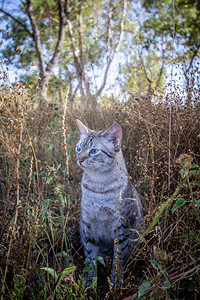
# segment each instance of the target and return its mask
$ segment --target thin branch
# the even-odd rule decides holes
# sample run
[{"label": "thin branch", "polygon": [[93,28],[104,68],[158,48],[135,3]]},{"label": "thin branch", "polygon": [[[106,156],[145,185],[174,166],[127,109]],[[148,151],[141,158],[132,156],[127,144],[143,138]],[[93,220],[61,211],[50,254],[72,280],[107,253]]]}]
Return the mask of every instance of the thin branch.
[{"label": "thin branch", "polygon": [[62,0],[58,0],[59,16],[59,31],[58,38],[55,50],[51,60],[49,62],[46,68],[46,72],[50,73],[52,70],[56,62],[60,55],[62,50],[62,46],[63,44],[65,31],[66,23],[65,7],[63,5]]},{"label": "thin branch", "polygon": [[127,2],[128,1],[124,0],[124,4],[122,18],[120,26],[120,34],[118,44],[117,44],[115,49],[114,54],[118,52],[122,42],[124,33],[124,27],[126,12],[127,6]]},{"label": "thin branch", "polygon": [[192,56],[190,62],[188,69],[188,72],[192,66],[193,62],[197,55],[199,51],[200,47],[200,45],[198,45],[196,50],[194,51]]},{"label": "thin branch", "polygon": [[109,3],[108,21],[107,37],[107,58],[108,60],[110,56],[111,48],[110,43],[112,30],[111,29],[112,20],[113,10],[112,0],[110,0]]},{"label": "thin branch", "polygon": [[150,94],[152,90],[152,81],[149,77],[147,73],[143,58],[142,57],[141,52],[139,55],[142,66],[146,80],[149,82],[148,94]]},{"label": "thin branch", "polygon": [[23,28],[24,28],[26,32],[27,32],[29,36],[33,38],[33,33],[31,33],[25,24],[24,24],[19,20],[13,16],[11,14],[0,8],[0,12],[4,13],[6,15],[12,19],[17,23]]},{"label": "thin branch", "polygon": [[43,79],[45,75],[45,64],[44,57],[42,51],[42,46],[40,34],[35,17],[34,16],[32,7],[31,0],[26,0],[27,8],[27,12],[32,26],[33,32],[33,38],[35,43],[35,47],[37,55],[39,61],[41,76]]},{"label": "thin branch", "polygon": [[106,82],[108,74],[109,69],[112,62],[115,56],[119,50],[123,39],[124,29],[125,15],[126,17],[127,2],[128,1],[124,0],[123,10],[121,22],[120,27],[120,33],[118,42],[114,49],[112,57],[107,57],[107,66],[104,74],[104,78],[101,86],[98,91],[97,90],[96,96],[99,96],[103,90],[106,84]]},{"label": "thin branch", "polygon": [[71,42],[71,46],[74,58],[76,73],[77,78],[79,83],[79,87],[81,94],[82,97],[84,97],[84,92],[83,90],[81,77],[82,77],[81,61],[80,60],[79,51],[76,46],[74,34],[72,24],[70,20],[70,12],[71,10],[69,6],[69,2],[67,0],[66,5],[66,13],[67,17],[66,21],[68,26],[70,40]]}]

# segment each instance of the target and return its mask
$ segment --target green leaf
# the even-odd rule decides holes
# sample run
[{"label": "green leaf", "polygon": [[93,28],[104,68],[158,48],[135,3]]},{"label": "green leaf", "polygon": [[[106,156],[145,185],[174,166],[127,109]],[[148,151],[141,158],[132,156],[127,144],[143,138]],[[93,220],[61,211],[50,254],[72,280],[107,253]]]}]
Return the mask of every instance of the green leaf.
[{"label": "green leaf", "polygon": [[167,272],[164,272],[163,274],[165,278],[166,278],[169,283],[171,288],[173,288],[173,285],[171,280]]},{"label": "green leaf", "polygon": [[198,181],[194,184],[197,185],[199,188],[200,186],[200,181]]},{"label": "green leaf", "polygon": [[200,200],[197,200],[196,202],[199,207],[200,207]]},{"label": "green leaf", "polygon": [[160,265],[156,260],[150,260],[150,262],[154,269],[159,270],[161,270],[162,267]]},{"label": "green leaf", "polygon": [[100,256],[97,256],[97,261],[100,262],[104,267],[105,265],[104,258]]},{"label": "green leaf", "polygon": [[69,267],[64,269],[62,272],[63,273],[60,273],[58,277],[59,277],[58,284],[59,285],[62,280],[68,275],[75,271],[76,270],[76,266],[72,266],[74,267]]},{"label": "green leaf", "polygon": [[192,164],[192,168],[198,168],[200,167],[196,164]]},{"label": "green leaf", "polygon": [[191,174],[194,176],[196,176],[200,175],[200,170],[194,170],[194,172],[193,170]]},{"label": "green leaf", "polygon": [[42,267],[41,270],[45,270],[46,271],[52,276],[56,279],[55,280],[56,282],[58,280],[58,276],[55,270],[51,268],[46,267]]},{"label": "green leaf", "polygon": [[48,178],[46,182],[47,184],[51,184],[53,181],[53,177],[51,176],[49,177]]},{"label": "green leaf", "polygon": [[97,287],[97,276],[94,276],[92,280],[91,289],[92,287],[95,291]]},{"label": "green leaf", "polygon": [[42,211],[44,217],[46,214],[51,200],[50,199],[46,199],[42,201]]},{"label": "green leaf", "polygon": [[172,208],[172,212],[173,212],[177,209],[182,206],[186,203],[186,200],[183,198],[179,198],[176,202]]},{"label": "green leaf", "polygon": [[57,172],[60,168],[61,166],[61,165],[60,163],[55,169],[56,169]]},{"label": "green leaf", "polygon": [[150,280],[143,282],[139,287],[137,297],[138,300],[141,299],[142,299],[143,296],[150,286],[152,281]]},{"label": "green leaf", "polygon": [[84,264],[86,265],[90,265],[90,264],[92,260],[92,259],[88,257],[87,259],[86,257]]},{"label": "green leaf", "polygon": [[183,172],[182,174],[181,172],[181,177],[184,179],[188,174],[188,172]]},{"label": "green leaf", "polygon": [[60,192],[59,194],[62,205],[65,206],[67,205],[67,201],[65,192]]},{"label": "green leaf", "polygon": [[56,257],[62,257],[60,256],[67,257],[68,255],[68,253],[64,251],[58,253],[57,252]]}]

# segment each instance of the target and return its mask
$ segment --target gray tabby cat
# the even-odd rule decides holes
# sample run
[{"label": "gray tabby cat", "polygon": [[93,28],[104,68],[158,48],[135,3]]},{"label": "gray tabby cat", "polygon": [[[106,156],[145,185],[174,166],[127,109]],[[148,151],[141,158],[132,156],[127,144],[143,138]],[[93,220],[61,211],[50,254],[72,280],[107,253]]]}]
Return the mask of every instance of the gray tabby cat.
[{"label": "gray tabby cat", "polygon": [[[81,186],[82,191],[80,229],[81,239],[84,248],[85,256],[94,259],[98,256],[109,257],[113,260],[113,269],[111,281],[113,282],[121,276],[124,268],[125,262],[130,252],[133,241],[136,237],[136,233],[143,218],[142,207],[138,193],[128,178],[127,171],[121,149],[122,130],[120,124],[113,124],[106,132],[89,130],[80,120],[75,120],[80,131],[80,139],[77,144],[76,148],[77,164],[84,170]],[[91,267],[88,277],[87,286],[91,284],[94,274]]]}]

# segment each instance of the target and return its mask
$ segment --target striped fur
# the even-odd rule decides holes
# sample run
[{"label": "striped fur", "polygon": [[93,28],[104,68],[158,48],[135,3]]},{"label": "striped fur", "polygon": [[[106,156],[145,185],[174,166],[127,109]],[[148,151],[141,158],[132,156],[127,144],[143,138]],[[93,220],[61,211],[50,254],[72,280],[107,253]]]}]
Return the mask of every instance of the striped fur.
[{"label": "striped fur", "polygon": [[[138,230],[143,217],[142,212],[142,208],[139,196],[136,190],[128,178],[127,171],[121,149],[122,130],[119,124],[114,124],[106,132],[93,131],[89,129],[78,120],[76,122],[80,131],[80,139],[77,144],[76,151],[78,165],[84,170],[81,186],[82,192],[81,207],[80,230],[81,238],[84,248],[85,256],[94,259],[98,256],[104,257],[109,256],[113,261],[113,269],[111,281],[114,282],[116,278],[122,275],[125,262],[130,252],[130,249],[135,238],[135,233],[133,229]],[[88,277],[87,285],[90,285],[94,275],[91,268]],[[119,264],[120,270],[117,269]],[[118,263],[115,262],[118,258]]]}]

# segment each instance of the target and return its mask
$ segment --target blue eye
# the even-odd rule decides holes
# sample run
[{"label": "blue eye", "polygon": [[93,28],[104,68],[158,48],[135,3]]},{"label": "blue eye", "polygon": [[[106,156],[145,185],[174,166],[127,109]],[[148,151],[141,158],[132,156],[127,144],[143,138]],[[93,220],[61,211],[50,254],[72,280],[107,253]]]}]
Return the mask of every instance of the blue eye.
[{"label": "blue eye", "polygon": [[77,146],[76,149],[77,152],[81,152],[82,148],[81,150],[81,147]]},{"label": "blue eye", "polygon": [[90,154],[94,155],[98,153],[100,151],[97,149],[92,149],[90,152]]}]

